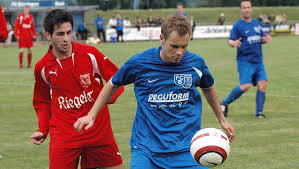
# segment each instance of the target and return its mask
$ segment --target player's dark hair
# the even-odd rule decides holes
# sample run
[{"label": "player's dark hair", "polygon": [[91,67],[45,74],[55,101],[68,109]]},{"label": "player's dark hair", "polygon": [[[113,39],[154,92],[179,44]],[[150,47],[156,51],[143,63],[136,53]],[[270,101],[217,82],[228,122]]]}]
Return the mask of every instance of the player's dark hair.
[{"label": "player's dark hair", "polygon": [[172,31],[177,31],[180,36],[182,36],[188,33],[190,36],[191,34],[191,28],[190,24],[188,20],[185,16],[181,15],[170,15],[162,22],[161,29],[161,33],[164,37],[166,41]]},{"label": "player's dark hair", "polygon": [[59,27],[62,24],[68,22],[72,25],[72,29],[73,27],[73,19],[72,15],[68,12],[64,10],[60,9],[53,9],[55,10],[51,10],[46,16],[44,20],[44,28],[46,32],[50,33],[50,35],[53,35],[54,30],[55,26]]}]

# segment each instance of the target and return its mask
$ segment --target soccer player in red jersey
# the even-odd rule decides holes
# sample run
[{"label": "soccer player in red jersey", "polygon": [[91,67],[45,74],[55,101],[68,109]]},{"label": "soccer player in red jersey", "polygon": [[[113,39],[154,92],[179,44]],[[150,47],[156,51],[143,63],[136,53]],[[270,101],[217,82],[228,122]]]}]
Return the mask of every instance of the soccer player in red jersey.
[{"label": "soccer player in red jersey", "polygon": [[23,58],[24,48],[28,48],[28,55],[27,53],[28,62],[27,67],[30,68],[31,66],[32,55],[33,39],[35,39],[36,34],[34,25],[34,21],[33,16],[29,13],[30,9],[29,6],[25,6],[22,14],[19,14],[16,20],[14,31],[15,35],[19,42],[19,50],[20,48],[19,55],[19,60],[21,70],[23,67]]},{"label": "soccer player in red jersey", "polygon": [[8,36],[8,32],[6,24],[6,22],[3,10],[2,11],[1,3],[0,6],[0,41],[4,41],[6,40]]},{"label": "soccer player in red jersey", "polygon": [[[85,130],[79,133],[72,126],[78,118],[86,116],[93,105],[103,87],[103,80],[108,82],[118,69],[113,63],[98,50],[95,47],[81,44],[72,41],[73,25],[73,20],[72,15],[65,11],[60,9],[56,9],[49,12],[44,20],[45,35],[51,44],[47,53],[35,66],[35,82],[33,103],[38,119],[38,124],[39,128],[31,137],[34,144],[40,145],[46,138],[50,131],[49,166],[50,169],[77,169],[79,158],[81,155],[81,169],[99,168],[104,169],[123,169],[122,158],[113,135],[108,107],[106,104],[99,112],[100,118],[95,119],[95,127]],[[110,100],[110,104],[114,103],[117,98],[124,90],[123,86],[114,93]]]}]

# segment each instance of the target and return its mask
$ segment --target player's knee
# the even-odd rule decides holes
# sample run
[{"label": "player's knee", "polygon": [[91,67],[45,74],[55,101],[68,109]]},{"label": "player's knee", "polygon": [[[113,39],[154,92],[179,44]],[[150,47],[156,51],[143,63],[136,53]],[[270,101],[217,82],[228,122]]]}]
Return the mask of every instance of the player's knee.
[{"label": "player's knee", "polygon": [[261,91],[266,91],[267,86],[267,82],[265,81],[262,81],[258,82],[258,89]]},{"label": "player's knee", "polygon": [[242,84],[244,85],[240,85],[241,90],[244,92],[246,92],[249,88],[250,90],[251,84]]}]

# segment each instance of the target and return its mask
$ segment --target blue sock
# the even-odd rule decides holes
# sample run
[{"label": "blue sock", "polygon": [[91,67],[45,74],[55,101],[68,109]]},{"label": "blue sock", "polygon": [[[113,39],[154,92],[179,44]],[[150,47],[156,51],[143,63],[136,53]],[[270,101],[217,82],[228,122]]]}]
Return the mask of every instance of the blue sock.
[{"label": "blue sock", "polygon": [[236,86],[238,87],[233,88],[231,92],[228,97],[224,99],[222,103],[225,104],[229,104],[240,97],[243,93],[243,92],[240,87],[241,86]]},{"label": "blue sock", "polygon": [[263,108],[265,100],[265,92],[258,90],[257,89],[256,98],[256,115],[260,113],[261,112],[263,112]]}]

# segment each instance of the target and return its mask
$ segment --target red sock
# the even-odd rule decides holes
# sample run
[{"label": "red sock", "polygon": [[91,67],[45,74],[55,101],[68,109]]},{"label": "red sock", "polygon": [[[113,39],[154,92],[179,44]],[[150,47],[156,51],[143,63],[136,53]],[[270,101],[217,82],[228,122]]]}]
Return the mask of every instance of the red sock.
[{"label": "red sock", "polygon": [[26,67],[30,68],[31,63],[32,59],[32,54],[30,53],[29,52],[27,56],[28,60],[28,66]]},{"label": "red sock", "polygon": [[20,68],[23,68],[23,63],[22,65],[23,61],[23,52],[20,52],[19,55],[19,60]]}]

